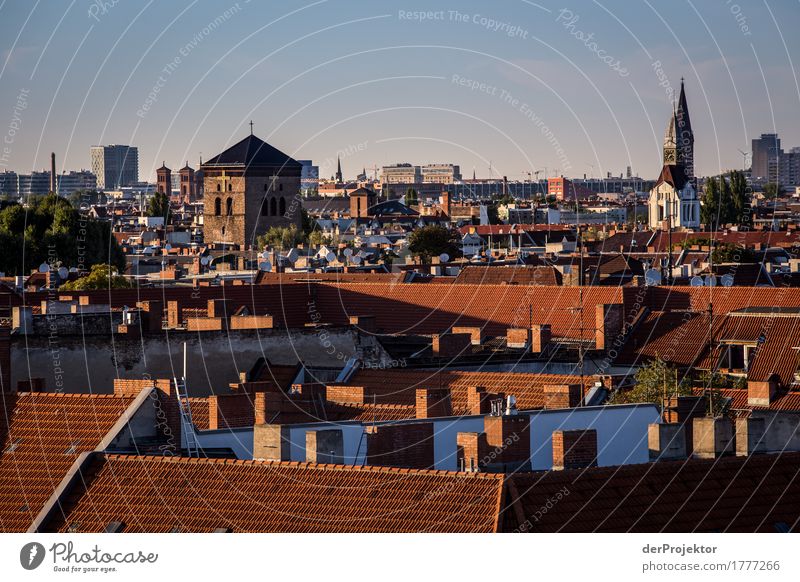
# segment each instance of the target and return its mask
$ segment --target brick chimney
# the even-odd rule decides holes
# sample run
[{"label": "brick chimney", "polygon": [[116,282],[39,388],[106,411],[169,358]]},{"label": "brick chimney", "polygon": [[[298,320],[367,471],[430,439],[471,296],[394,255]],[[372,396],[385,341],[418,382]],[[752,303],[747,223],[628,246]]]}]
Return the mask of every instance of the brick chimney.
[{"label": "brick chimney", "polygon": [[467,387],[467,405],[469,410],[469,414],[475,415],[484,414],[489,414],[491,411],[491,403],[495,400],[505,400],[505,393],[494,393],[490,392],[484,387]]},{"label": "brick chimney", "polygon": [[571,430],[564,431],[560,430],[552,432],[553,460],[553,470],[578,469],[597,466],[597,457],[598,451],[596,430],[591,429]]},{"label": "brick chimney", "polygon": [[696,418],[701,418],[705,417],[707,409],[707,399],[702,396],[671,396],[663,399],[663,407],[662,418],[664,423],[677,423],[683,425],[686,445],[686,456],[692,455],[693,445],[693,420]]},{"label": "brick chimney", "polygon": [[530,419],[528,415],[508,415],[496,416],[486,415],[484,419],[484,431],[488,448],[489,461],[485,464],[488,469],[501,470],[527,470],[530,466]]},{"label": "brick chimney", "polygon": [[488,457],[489,448],[486,439],[485,433],[469,432],[459,432],[456,439],[457,447],[457,466],[459,470],[463,470],[469,472],[476,472],[482,469]]},{"label": "brick chimney", "polygon": [[254,424],[253,443],[253,459],[259,459],[281,461],[287,461],[291,460],[291,450],[290,427],[281,425],[269,424]]},{"label": "brick chimney", "polygon": [[521,349],[519,348],[527,349],[530,345],[531,339],[531,330],[524,328],[508,328],[506,334],[507,348]]},{"label": "brick chimney", "polygon": [[460,327],[454,327],[451,329],[451,333],[456,334],[469,334],[471,337],[471,345],[481,345],[483,337],[481,332],[483,331],[481,327],[466,327],[462,326]]},{"label": "brick chimney", "polygon": [[564,384],[560,385],[544,385],[545,409],[558,409],[579,407],[581,403],[582,393],[580,384]]},{"label": "brick chimney", "polygon": [[539,325],[533,325],[531,331],[531,351],[534,353],[540,353],[544,351],[551,340],[551,326],[548,324],[543,324]]},{"label": "brick chimney", "polygon": [[181,305],[179,301],[167,301],[167,324],[169,329],[175,329],[183,325],[183,315]]},{"label": "brick chimney", "polygon": [[374,466],[387,466],[420,469],[432,469],[434,465],[434,438],[433,423],[428,422],[408,423],[390,425],[366,426],[367,464]]},{"label": "brick chimney", "polygon": [[649,457],[651,461],[658,461],[679,460],[687,458],[686,447],[686,435],[683,424],[675,423],[653,423],[648,425],[648,441]]},{"label": "brick chimney", "polygon": [[325,464],[343,464],[344,449],[343,444],[343,434],[341,429],[331,429],[329,430],[310,430],[306,432],[306,462]]},{"label": "brick chimney", "polygon": [[606,350],[611,348],[622,332],[624,316],[624,308],[622,304],[602,304],[596,306],[595,339],[595,346],[597,350]]},{"label": "brick chimney", "polygon": [[735,439],[732,420],[726,417],[703,417],[693,419],[693,457],[703,459],[710,459],[735,453]]},{"label": "brick chimney", "polygon": [[736,454],[739,456],[747,456],[753,454],[762,453],[767,451],[766,434],[766,419],[762,417],[751,417],[736,418],[735,422],[735,442]]},{"label": "brick chimney", "polygon": [[748,380],[747,384],[748,396],[748,406],[768,407],[775,399],[778,389],[777,379],[774,375],[769,381],[758,381]]},{"label": "brick chimney", "polygon": [[450,391],[448,388],[416,388],[416,418],[422,419],[431,418],[452,416],[452,405]]},{"label": "brick chimney", "polygon": [[434,357],[449,358],[453,358],[457,357],[463,353],[467,353],[472,344],[472,338],[470,334],[464,333],[459,334],[451,333],[437,334],[432,337],[432,349]]}]

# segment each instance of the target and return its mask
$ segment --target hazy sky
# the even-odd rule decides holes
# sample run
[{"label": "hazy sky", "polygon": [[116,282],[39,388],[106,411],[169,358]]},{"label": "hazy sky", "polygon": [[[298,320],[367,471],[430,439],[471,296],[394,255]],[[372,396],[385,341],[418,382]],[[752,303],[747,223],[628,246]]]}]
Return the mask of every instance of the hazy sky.
[{"label": "hazy sky", "polygon": [[0,169],[27,171],[47,167],[51,150],[57,153],[60,169],[89,168],[89,146],[116,142],[140,147],[140,178],[152,180],[163,159],[173,169],[214,155],[246,135],[252,118],[256,134],[294,157],[319,162],[323,177],[333,174],[338,150],[347,177],[366,167],[404,161],[459,163],[465,175],[503,175],[515,180],[539,170],[573,176],[619,174],[629,165],[641,176],[655,178],[660,168],[661,143],[671,107],[668,87],[678,88],[684,75],[695,139],[696,172],[707,174],[742,165],[741,153],[759,133],[779,131],[785,149],[800,144],[800,91],[796,67],[800,66],[800,2],[794,0],[747,1],[617,0],[534,3],[526,0],[472,1],[268,1],[0,0]]}]

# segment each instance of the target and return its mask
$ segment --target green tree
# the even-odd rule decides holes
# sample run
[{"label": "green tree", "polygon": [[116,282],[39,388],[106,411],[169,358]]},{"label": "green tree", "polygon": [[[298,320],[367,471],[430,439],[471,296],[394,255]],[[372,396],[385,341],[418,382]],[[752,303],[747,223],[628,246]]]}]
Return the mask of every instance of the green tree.
[{"label": "green tree", "polygon": [[131,284],[124,277],[120,276],[115,268],[109,265],[97,264],[91,267],[90,273],[85,276],[63,284],[59,290],[70,291],[98,290],[109,289],[130,288]]},{"label": "green tree", "polygon": [[635,374],[635,384],[633,388],[627,391],[617,391],[612,400],[613,404],[630,403],[654,403],[661,409],[664,396],[691,395],[691,390],[687,383],[679,381],[678,370],[658,358],[641,367]]},{"label": "green tree", "polygon": [[408,237],[409,248],[410,252],[421,257],[424,264],[430,264],[432,257],[438,256],[444,253],[448,254],[450,258],[454,258],[459,252],[459,239],[456,231],[451,230],[438,225],[430,225],[414,230]]},{"label": "green tree", "polygon": [[712,261],[715,263],[751,263],[755,261],[755,256],[753,252],[743,246],[732,243],[719,243],[714,246],[712,253]]},{"label": "green tree", "polygon": [[405,197],[405,206],[419,205],[418,195],[417,191],[413,187],[409,187],[406,192]]},{"label": "green tree", "polygon": [[779,197],[783,195],[784,191],[783,187],[779,184],[770,182],[765,185],[763,190],[764,196],[768,199],[774,199]]},{"label": "green tree", "polygon": [[88,268],[96,264],[110,264],[120,270],[125,269],[125,257],[111,232],[111,223],[82,217],[74,207],[64,198],[52,194],[45,196],[29,196],[25,205],[12,204],[0,211],[0,270],[8,275],[27,274],[44,262],[60,266]]},{"label": "green tree", "polygon": [[267,232],[256,239],[256,245],[262,248],[268,246],[283,251],[287,251],[293,248],[306,239],[294,224],[288,227],[271,227]]},{"label": "green tree", "polygon": [[712,231],[716,230],[720,222],[720,189],[718,180],[714,177],[710,177],[705,181],[704,188],[704,192],[702,200],[701,215],[702,222],[706,225],[707,229]]},{"label": "green tree", "polygon": [[313,230],[308,236],[309,245],[318,247],[323,245],[330,246],[332,243],[332,237],[325,235],[319,230]]},{"label": "green tree", "polygon": [[748,217],[749,212],[750,200],[746,178],[742,172],[734,170],[730,173],[729,177],[732,205],[734,212],[732,219],[734,223],[740,225],[744,222],[749,222]]},{"label": "green tree", "polygon": [[147,213],[149,217],[163,217],[165,225],[169,222],[170,210],[169,198],[166,193],[156,192],[150,199],[148,203]]}]

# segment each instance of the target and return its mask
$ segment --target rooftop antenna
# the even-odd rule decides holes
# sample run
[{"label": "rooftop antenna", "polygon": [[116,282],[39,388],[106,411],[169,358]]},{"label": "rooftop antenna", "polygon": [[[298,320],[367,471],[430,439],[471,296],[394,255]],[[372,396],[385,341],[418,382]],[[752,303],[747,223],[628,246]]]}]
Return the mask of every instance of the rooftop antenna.
[{"label": "rooftop antenna", "polygon": [[254,124],[252,120],[251,120],[249,124],[250,126],[250,135],[253,135],[253,126]]}]

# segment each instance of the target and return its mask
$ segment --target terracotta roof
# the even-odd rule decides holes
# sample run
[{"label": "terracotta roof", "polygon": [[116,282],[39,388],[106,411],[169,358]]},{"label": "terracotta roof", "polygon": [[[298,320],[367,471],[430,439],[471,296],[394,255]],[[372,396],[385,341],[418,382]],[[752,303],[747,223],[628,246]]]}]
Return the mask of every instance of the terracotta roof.
[{"label": "terracotta roof", "polygon": [[[503,393],[516,396],[519,409],[538,409],[544,406],[544,386],[551,384],[580,384],[580,376],[551,374],[500,372],[482,372],[440,369],[391,369],[385,370],[359,369],[346,385],[363,387],[376,397],[377,403],[414,405],[416,401],[416,388],[450,388],[454,415],[469,414],[467,399],[467,388],[482,386],[492,393]],[[584,379],[587,386],[593,385],[594,377],[588,376]]]},{"label": "terracotta roof", "polygon": [[93,450],[135,398],[101,395],[34,393],[2,394],[0,417],[0,438],[2,445],[0,456],[0,532],[18,532],[26,530],[80,453]]},{"label": "terracotta roof", "polygon": [[367,314],[375,316],[378,332],[386,334],[426,334],[441,333],[453,326],[483,325],[485,335],[504,335],[509,327],[537,324],[550,324],[553,337],[594,339],[595,305],[622,303],[622,289],[606,287],[584,288],[583,293],[584,300],[583,321],[581,325],[580,289],[576,287],[553,287],[530,285],[457,285],[432,282],[425,285],[405,284],[319,284],[316,290],[315,308],[325,322],[346,326],[349,316]]},{"label": "terracotta roof", "polygon": [[[760,455],[680,462],[670,462],[542,473],[518,473],[509,478],[519,496],[517,507],[528,522],[526,531],[541,532],[775,532],[785,526],[796,531],[800,513],[800,505],[796,502],[800,494],[800,453],[785,453],[778,455]],[[520,522],[512,506],[504,510],[505,530],[515,530]]]},{"label": "terracotta roof", "polygon": [[111,520],[125,522],[125,532],[211,532],[218,528],[228,528],[238,532],[496,532],[502,492],[503,475],[369,467],[351,467],[300,463],[152,457],[96,454],[83,476],[87,485],[77,483],[64,508],[66,516],[57,515],[44,531],[66,531],[71,527],[82,532],[101,532]]},{"label": "terracotta roof", "polygon": [[[767,410],[789,412],[800,412],[800,392],[794,391],[778,393],[768,407],[760,406],[752,406],[748,404],[748,389],[721,389],[720,394],[725,398],[730,399],[729,410]],[[704,388],[695,388],[694,390],[697,395],[702,395]]]},{"label": "terracotta roof", "polygon": [[656,311],[648,313],[633,331],[614,362],[621,365],[641,365],[652,359],[660,359],[680,367],[688,367],[701,357],[709,342],[707,314],[688,311],[675,311],[669,312]]},{"label": "terracotta roof", "polygon": [[562,282],[561,273],[554,267],[537,266],[533,267],[524,265],[512,266],[494,266],[470,265],[461,269],[461,270],[453,282],[457,284],[472,284],[476,285],[487,284],[543,285],[559,286]]}]

